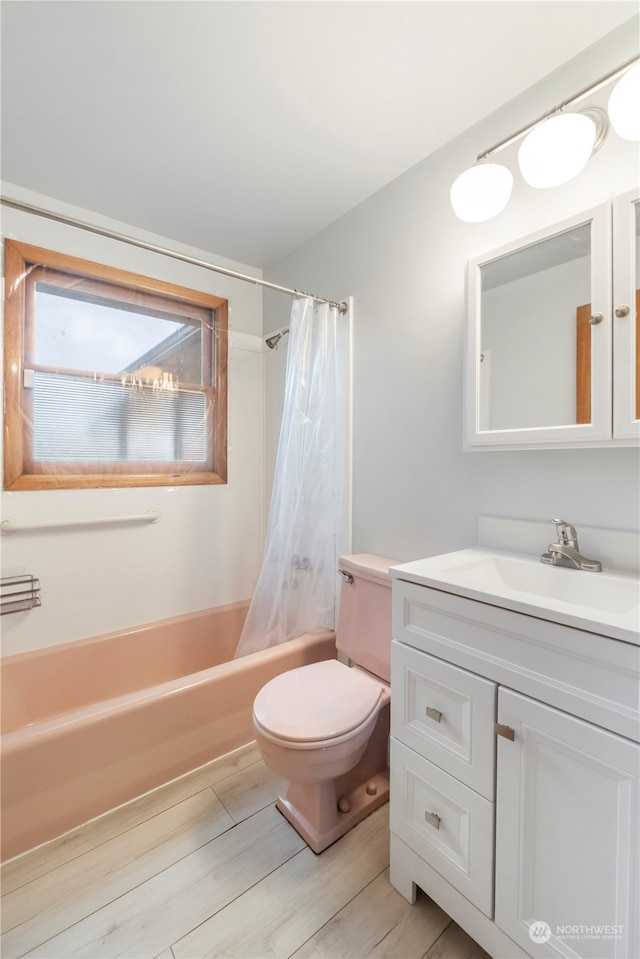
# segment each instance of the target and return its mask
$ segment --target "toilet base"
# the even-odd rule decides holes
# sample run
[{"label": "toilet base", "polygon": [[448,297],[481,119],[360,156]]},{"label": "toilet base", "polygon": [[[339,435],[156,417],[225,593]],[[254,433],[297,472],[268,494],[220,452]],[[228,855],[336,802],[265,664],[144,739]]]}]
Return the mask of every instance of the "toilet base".
[{"label": "toilet base", "polygon": [[[313,851],[319,854],[374,811],[389,800],[389,772],[385,770],[348,791],[335,789],[342,779],[319,783],[290,783],[285,794],[276,800],[276,807],[285,817]],[[339,801],[344,808],[348,804],[348,811],[342,812],[338,806]]]},{"label": "toilet base", "polygon": [[388,745],[390,710],[387,702],[378,716],[372,735],[360,760],[354,768],[336,778],[318,782],[289,782],[286,791],[276,802],[276,807],[285,817],[315,853],[320,853],[382,805],[388,801],[389,793]]}]

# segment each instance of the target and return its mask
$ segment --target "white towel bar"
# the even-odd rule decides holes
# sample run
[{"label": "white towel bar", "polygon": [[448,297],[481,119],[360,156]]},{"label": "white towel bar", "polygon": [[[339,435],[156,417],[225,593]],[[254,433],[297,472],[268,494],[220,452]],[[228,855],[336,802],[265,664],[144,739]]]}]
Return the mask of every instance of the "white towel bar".
[{"label": "white towel bar", "polygon": [[7,518],[0,523],[0,528],[3,533],[12,533],[24,531],[42,530],[86,526],[132,523],[157,523],[161,516],[161,511],[156,507],[148,509],[145,513],[132,515],[96,518],[91,518],[49,521],[45,520],[34,522],[22,522]]}]

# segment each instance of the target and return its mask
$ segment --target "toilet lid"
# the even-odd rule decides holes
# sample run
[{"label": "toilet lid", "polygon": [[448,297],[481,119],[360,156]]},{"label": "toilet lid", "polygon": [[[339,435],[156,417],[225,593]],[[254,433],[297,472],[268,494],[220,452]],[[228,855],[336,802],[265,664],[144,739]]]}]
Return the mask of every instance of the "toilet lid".
[{"label": "toilet lid", "polygon": [[350,668],[335,660],[328,660],[288,671],[277,676],[261,689],[254,701],[254,716],[263,728],[279,738],[300,742],[328,739],[342,735],[362,724],[377,707],[384,691],[383,684],[355,669]]}]

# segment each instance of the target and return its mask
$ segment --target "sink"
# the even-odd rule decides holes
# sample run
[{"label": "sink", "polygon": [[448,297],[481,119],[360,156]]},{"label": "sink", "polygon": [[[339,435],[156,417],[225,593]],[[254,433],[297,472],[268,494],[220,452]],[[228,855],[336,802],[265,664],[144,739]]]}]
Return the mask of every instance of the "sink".
[{"label": "sink", "polygon": [[598,633],[640,645],[640,579],[635,574],[608,570],[599,573],[543,564],[538,557],[489,549],[475,548],[436,556],[395,567],[391,570],[392,576],[531,615]]},{"label": "sink", "polygon": [[585,606],[591,609],[623,614],[637,607],[640,601],[640,584],[638,580],[614,575],[573,570],[561,566],[554,567],[510,556],[485,557],[473,562],[450,567],[448,571],[450,579],[490,592],[507,589],[526,593],[541,599]]}]

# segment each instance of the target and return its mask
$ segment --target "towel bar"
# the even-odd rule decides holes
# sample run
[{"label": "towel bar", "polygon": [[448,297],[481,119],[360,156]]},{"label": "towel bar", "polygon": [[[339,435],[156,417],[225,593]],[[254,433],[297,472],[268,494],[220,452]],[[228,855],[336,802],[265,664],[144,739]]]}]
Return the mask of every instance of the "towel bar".
[{"label": "towel bar", "polygon": [[157,523],[162,515],[159,509],[154,507],[149,509],[143,514],[108,517],[50,521],[22,522],[7,518],[0,523],[0,528],[3,533],[13,533],[23,531],[44,530],[73,527],[102,525],[126,523]]}]

